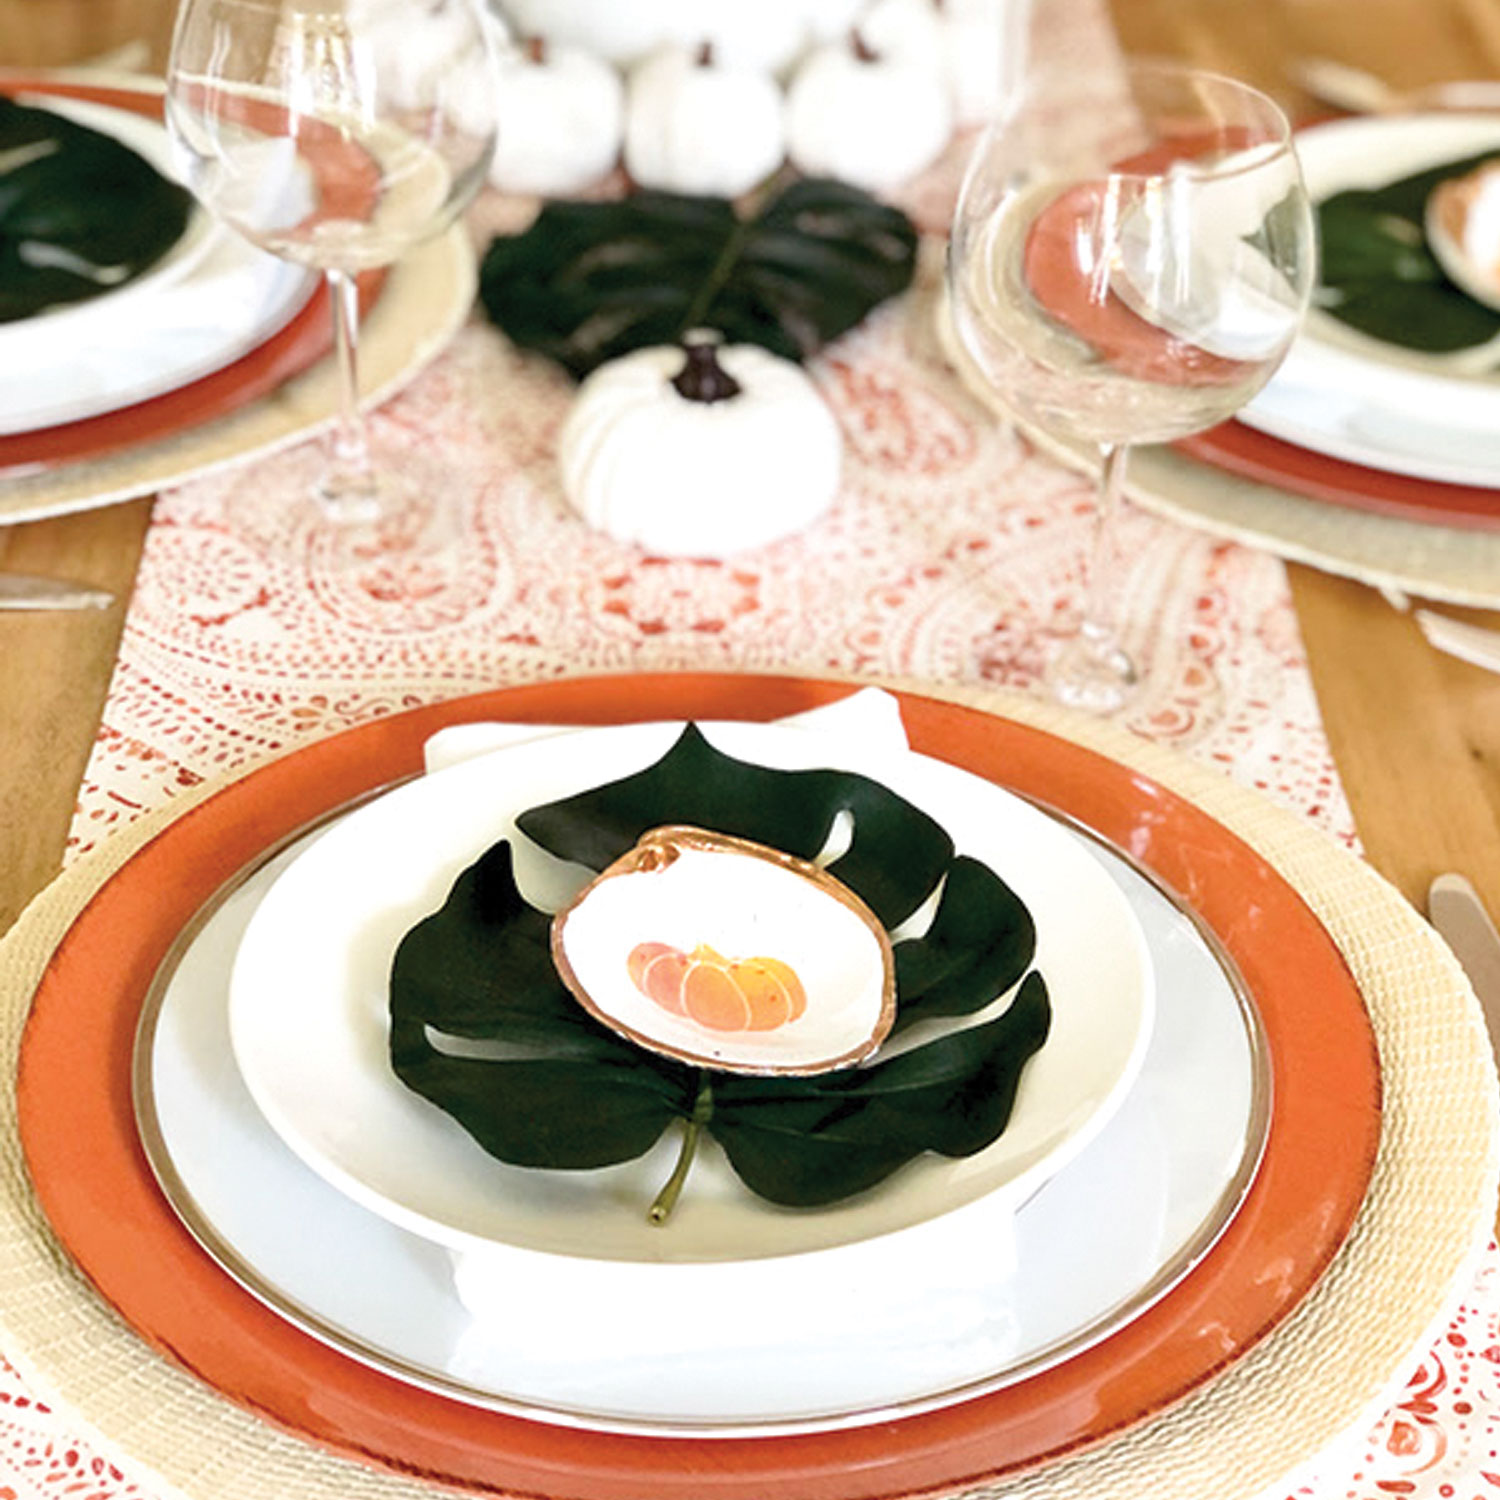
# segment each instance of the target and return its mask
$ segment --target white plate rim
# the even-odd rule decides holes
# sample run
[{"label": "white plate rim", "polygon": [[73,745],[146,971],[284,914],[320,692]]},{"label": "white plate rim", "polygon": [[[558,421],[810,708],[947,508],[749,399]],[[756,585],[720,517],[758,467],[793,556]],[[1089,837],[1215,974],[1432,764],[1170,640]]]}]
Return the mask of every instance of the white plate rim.
[{"label": "white plate rim", "polygon": [[[1414,419],[1409,410],[1394,409],[1376,398],[1364,398],[1339,410],[1340,399],[1327,390],[1293,385],[1288,380],[1274,378],[1236,417],[1244,425],[1297,447],[1349,463],[1434,482],[1500,490],[1500,447],[1491,463],[1473,457],[1464,446],[1474,438],[1469,429],[1447,429],[1440,420]],[[1374,441],[1348,426],[1354,418],[1381,431],[1381,441]]]}]

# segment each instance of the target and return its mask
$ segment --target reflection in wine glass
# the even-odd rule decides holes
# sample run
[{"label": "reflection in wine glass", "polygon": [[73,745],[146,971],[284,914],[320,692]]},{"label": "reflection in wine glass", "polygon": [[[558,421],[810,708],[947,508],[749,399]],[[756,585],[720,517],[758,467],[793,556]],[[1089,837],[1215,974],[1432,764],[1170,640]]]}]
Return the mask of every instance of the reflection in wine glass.
[{"label": "reflection in wine glass", "polygon": [[1061,700],[1099,712],[1112,712],[1127,703],[1139,673],[1119,639],[1114,527],[1131,443],[1170,441],[1223,421],[1258,392],[1281,362],[1303,318],[1315,276],[1316,243],[1311,211],[1287,121],[1271,100],[1233,79],[1169,63],[1136,62],[1104,74],[1077,69],[1039,71],[976,144],[955,212],[947,278],[954,327],[967,353],[1011,415],[1048,435],[1097,445],[1102,458],[1098,518],[1079,627],[1053,665],[1050,685]]},{"label": "reflection in wine glass", "polygon": [[178,167],[197,198],[244,237],[272,254],[323,271],[330,297],[339,388],[339,415],[326,471],[315,488],[322,518],[345,534],[353,558],[377,530],[418,509],[441,532],[430,485],[415,486],[373,459],[358,396],[359,273],[391,265],[412,245],[447,228],[473,196],[485,175],[495,142],[499,30],[478,0],[183,0],[176,23],[167,77],[166,119]]}]

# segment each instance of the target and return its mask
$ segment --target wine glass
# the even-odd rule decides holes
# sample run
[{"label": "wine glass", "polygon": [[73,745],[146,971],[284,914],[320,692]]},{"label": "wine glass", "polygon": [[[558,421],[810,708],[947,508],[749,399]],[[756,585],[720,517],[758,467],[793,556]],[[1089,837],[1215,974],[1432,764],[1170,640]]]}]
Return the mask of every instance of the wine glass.
[{"label": "wine glass", "polygon": [[948,261],[949,308],[960,344],[1008,414],[1048,437],[1097,446],[1102,462],[1097,515],[1078,628],[1050,667],[1049,687],[1065,702],[1104,714],[1128,703],[1140,673],[1119,639],[1117,517],[1131,444],[1174,440],[1222,421],[1251,399],[1280,364],[1304,316],[1315,277],[1316,239],[1312,213],[1287,119],[1269,98],[1233,79],[1169,62],[1128,61],[1122,67],[1037,70],[976,143],[955,211]]},{"label": "wine glass", "polygon": [[496,133],[499,29],[479,0],[183,0],[177,17],[167,72],[166,121],[176,162],[193,194],[258,248],[324,273],[333,321],[339,405],[326,468],[314,491],[319,516],[338,530],[345,563],[369,554],[373,538],[394,525],[412,545],[411,505],[433,522],[431,484],[407,484],[393,466],[376,465],[360,405],[357,367],[360,273],[391,265],[416,243],[447,228],[473,196],[488,170]]}]

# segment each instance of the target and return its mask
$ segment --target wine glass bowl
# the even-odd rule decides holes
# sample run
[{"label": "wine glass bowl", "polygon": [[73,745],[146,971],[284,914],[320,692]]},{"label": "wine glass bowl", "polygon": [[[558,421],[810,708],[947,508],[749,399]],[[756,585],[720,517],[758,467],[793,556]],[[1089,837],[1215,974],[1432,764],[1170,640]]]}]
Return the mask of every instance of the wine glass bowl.
[{"label": "wine glass bowl", "polygon": [[1112,618],[1114,518],[1131,444],[1174,440],[1223,421],[1251,399],[1280,365],[1303,319],[1315,277],[1316,244],[1312,213],[1287,120],[1271,99],[1234,80],[1174,63],[1132,62],[1112,72],[1040,71],[976,143],[955,212],[948,262],[949,301],[955,332],[974,365],[1010,415],[1052,437],[1095,445],[1102,459],[1100,516],[1078,632],[1055,661],[1050,682],[1058,697],[1098,711],[1112,711],[1127,702],[1138,676]]},{"label": "wine glass bowl", "polygon": [[186,184],[208,209],[259,248],[323,272],[329,291],[340,387],[340,413],[329,468],[318,488],[326,520],[371,525],[393,509],[396,476],[376,470],[359,406],[357,355],[359,273],[393,264],[413,245],[448,228],[485,178],[494,146],[498,90],[497,27],[480,0],[182,0],[168,66],[165,117],[176,161]]}]

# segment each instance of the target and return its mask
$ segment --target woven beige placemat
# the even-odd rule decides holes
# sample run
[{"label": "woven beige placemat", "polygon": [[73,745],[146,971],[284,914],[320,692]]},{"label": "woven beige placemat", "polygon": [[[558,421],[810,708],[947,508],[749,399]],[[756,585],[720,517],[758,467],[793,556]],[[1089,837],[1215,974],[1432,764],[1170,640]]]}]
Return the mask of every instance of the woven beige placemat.
[{"label": "woven beige placemat", "polygon": [[[325,358],[269,394],[219,418],[162,439],[84,461],[19,476],[0,474],[0,523],[18,523],[90,508],[158,491],[222,467],[302,441],[333,422],[338,410],[338,385],[333,362]],[[360,329],[359,368],[362,401],[374,405],[398,393],[451,339],[474,305],[477,278],[474,250],[467,230],[461,224],[418,246],[388,273],[383,289]]]},{"label": "woven beige placemat", "polygon": [[[975,1494],[1065,1500],[1249,1500],[1340,1440],[1362,1436],[1463,1297],[1493,1221],[1499,1162],[1496,1080],[1478,1006],[1449,951],[1402,898],[1367,866],[1284,809],[1199,765],[1120,729],[1019,694],[968,690],[943,695],[1065,736],[1121,761],[1189,798],[1257,849],[1303,893],[1347,958],[1369,1006],[1383,1059],[1385,1098],[1381,1143],[1370,1191],[1349,1241],[1310,1297],[1273,1335],[1223,1377],[1166,1415],[1087,1453]],[[49,1234],[29,1190],[17,1142],[13,1083],[19,1039],[30,997],[52,950],[93,892],[149,838],[214,789],[205,787],[117,833],[40,894],[0,948],[0,1351],[144,1490],[199,1500],[411,1500],[427,1491],[413,1481],[326,1455],[267,1426],[152,1355],[93,1295]]]}]

